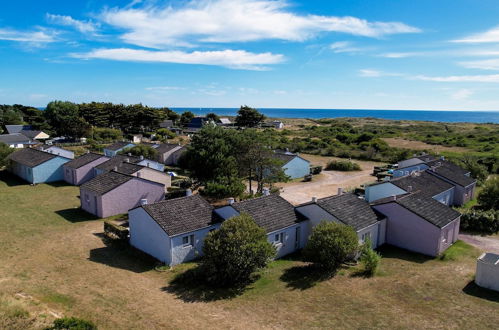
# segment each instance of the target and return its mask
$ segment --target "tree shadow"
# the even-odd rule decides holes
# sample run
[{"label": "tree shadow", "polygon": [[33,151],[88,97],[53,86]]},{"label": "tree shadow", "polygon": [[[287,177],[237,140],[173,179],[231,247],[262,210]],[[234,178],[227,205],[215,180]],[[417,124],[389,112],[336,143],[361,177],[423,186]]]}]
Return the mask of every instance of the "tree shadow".
[{"label": "tree shadow", "polygon": [[467,294],[473,296],[483,299],[485,299],[494,302],[498,302],[499,304],[499,292],[492,290],[480,287],[472,280],[464,287],[462,291]]},{"label": "tree shadow", "polygon": [[[208,302],[220,300],[231,299],[243,294],[247,288],[248,283],[246,284],[233,287],[217,287],[209,286],[204,280],[204,274],[200,266],[196,266],[177,275],[174,279],[170,281],[168,286],[162,287],[162,291],[174,294],[177,298],[182,300],[185,302]],[[256,281],[260,275],[256,275],[252,278],[251,282]]]},{"label": "tree shadow", "polygon": [[157,263],[157,260],[141,251],[134,248],[126,242],[116,240],[116,241],[109,239],[103,234],[97,234],[103,241],[106,245],[105,247],[97,248],[90,250],[88,260],[115,268],[123,269],[137,273],[141,273],[152,270]]},{"label": "tree shadow", "polygon": [[64,181],[56,181],[54,182],[46,182],[45,184],[49,185],[56,188],[61,187],[74,186]]},{"label": "tree shadow", "polygon": [[72,208],[61,210],[60,210],[54,212],[63,218],[67,221],[74,223],[76,223],[86,221],[91,221],[100,219],[100,218],[81,209],[82,208],[76,207],[78,208]]},{"label": "tree shadow", "polygon": [[422,264],[430,260],[434,260],[435,258],[400,248],[387,244],[383,245],[376,250],[381,254],[382,258],[391,259],[399,259]]},{"label": "tree shadow", "polygon": [[327,271],[313,264],[309,264],[302,266],[296,266],[286,269],[283,274],[280,278],[282,281],[287,283],[287,287],[297,290],[305,290],[314,287],[318,283],[327,280],[331,278],[336,274],[337,270],[333,271]]},{"label": "tree shadow", "polygon": [[17,186],[25,185],[29,185],[29,183],[11,173],[6,170],[2,170],[1,172],[0,170],[0,181],[3,181],[6,185],[10,187]]}]

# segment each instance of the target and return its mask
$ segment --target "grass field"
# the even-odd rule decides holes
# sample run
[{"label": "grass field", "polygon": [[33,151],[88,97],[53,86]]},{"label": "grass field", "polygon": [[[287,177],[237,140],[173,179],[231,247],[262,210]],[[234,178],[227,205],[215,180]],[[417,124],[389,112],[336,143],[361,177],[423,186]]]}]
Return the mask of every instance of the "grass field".
[{"label": "grass field", "polygon": [[208,328],[413,328],[496,328],[499,321],[499,294],[477,288],[472,282],[476,257],[480,252],[461,242],[442,259],[432,259],[393,248],[382,248],[383,258],[379,273],[375,278],[363,278],[356,268],[340,270],[334,278],[325,280],[304,263],[293,258],[275,261],[260,274],[260,278],[241,293],[214,291],[202,286],[194,286],[175,279],[196,266],[192,263],[161,272],[154,270],[155,262],[148,257],[126,246],[106,243],[102,236],[102,222],[78,210],[78,188],[60,184],[28,186],[2,173],[0,177],[0,329],[44,328],[57,316],[75,316],[91,320],[103,329]]}]

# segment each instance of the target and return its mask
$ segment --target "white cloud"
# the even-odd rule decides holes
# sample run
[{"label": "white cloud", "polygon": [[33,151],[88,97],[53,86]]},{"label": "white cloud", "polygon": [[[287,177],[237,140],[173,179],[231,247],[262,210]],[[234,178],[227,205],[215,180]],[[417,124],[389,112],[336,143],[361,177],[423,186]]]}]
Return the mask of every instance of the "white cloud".
[{"label": "white cloud", "polygon": [[185,88],[184,87],[172,86],[157,86],[153,87],[149,87],[145,88],[146,90],[151,91],[172,91],[185,90]]},{"label": "white cloud", "polygon": [[499,70],[499,59],[489,59],[485,60],[471,61],[459,62],[459,66],[460,65],[466,68],[476,69],[489,70]]},{"label": "white cloud", "polygon": [[56,15],[47,13],[46,16],[48,22],[59,25],[72,27],[74,28],[82,33],[94,34],[97,30],[97,26],[94,22],[77,20],[71,17],[72,16]]},{"label": "white cloud", "polygon": [[221,66],[234,69],[253,70],[264,70],[268,69],[265,65],[277,64],[284,61],[284,56],[279,54],[265,53],[253,53],[241,50],[203,51],[184,52],[182,51],[155,51],[121,48],[114,49],[97,49],[87,53],[71,54],[72,57],[84,59],[104,59],[120,61],[154,62],[210,65]]},{"label": "white cloud", "polygon": [[491,83],[495,83],[499,82],[499,73],[494,75],[465,75],[443,76],[428,76],[422,75],[411,77],[411,79],[427,81],[442,82],[478,82]]},{"label": "white cloud", "polygon": [[473,91],[469,89],[459,89],[451,94],[451,98],[455,100],[461,101],[467,99],[474,94],[474,91]]},{"label": "white cloud", "polygon": [[401,76],[401,74],[397,73],[393,73],[381,71],[380,70],[368,69],[362,69],[360,70],[359,71],[359,76],[364,77],[374,77],[393,76]]},{"label": "white cloud", "polygon": [[335,53],[358,53],[363,51],[364,49],[359,47],[353,46],[355,45],[351,42],[347,41],[339,41],[341,42],[336,42],[330,45],[330,49]]},{"label": "white cloud", "polygon": [[40,45],[50,43],[57,41],[56,37],[57,33],[42,30],[36,31],[21,31],[10,29],[0,28],[0,40],[4,40],[28,43],[32,45]]},{"label": "white cloud", "polygon": [[499,42],[499,26],[484,32],[475,34],[465,37],[461,39],[453,40],[453,42],[460,43],[495,43]]},{"label": "white cloud", "polygon": [[424,54],[425,53],[411,52],[392,52],[390,53],[384,53],[379,55],[380,57],[391,58],[405,58],[409,57],[420,56]]},{"label": "white cloud", "polygon": [[218,43],[233,42],[243,42],[270,39],[277,39],[291,41],[303,41],[313,37],[322,32],[337,32],[368,37],[380,37],[391,34],[420,32],[419,29],[400,22],[372,22],[354,17],[343,17],[310,15],[298,15],[288,10],[289,6],[288,2],[284,0],[191,0],[178,6],[165,6],[145,5],[140,8],[114,8],[105,10],[101,15],[103,21],[113,26],[128,31],[121,36],[125,42],[141,46],[156,48],[162,48],[174,45],[179,46],[189,46],[193,43],[204,42],[214,42]]}]

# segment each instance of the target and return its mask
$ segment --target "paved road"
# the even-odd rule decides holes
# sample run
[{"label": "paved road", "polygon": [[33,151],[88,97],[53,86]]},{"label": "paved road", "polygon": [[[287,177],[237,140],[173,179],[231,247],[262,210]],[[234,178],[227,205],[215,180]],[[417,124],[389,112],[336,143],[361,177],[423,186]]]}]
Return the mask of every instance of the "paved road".
[{"label": "paved road", "polygon": [[499,254],[499,236],[484,236],[467,234],[461,233],[459,235],[459,239],[471,245],[472,245],[485,252],[491,252]]}]

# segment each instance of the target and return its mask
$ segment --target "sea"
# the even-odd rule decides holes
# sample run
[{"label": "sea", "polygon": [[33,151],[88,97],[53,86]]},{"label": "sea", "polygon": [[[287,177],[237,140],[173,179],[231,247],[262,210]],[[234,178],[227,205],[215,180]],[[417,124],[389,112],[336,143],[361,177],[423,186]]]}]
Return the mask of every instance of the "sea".
[{"label": "sea", "polygon": [[[440,122],[458,122],[481,123],[499,123],[499,111],[453,111],[421,110],[375,110],[353,109],[311,109],[269,108],[259,108],[258,110],[270,118],[308,118],[312,119],[349,117],[364,118],[366,117],[375,118],[397,120],[410,120]],[[184,108],[176,107],[171,109],[177,112],[190,111],[197,115],[201,116],[212,112],[218,115],[233,116],[237,115],[238,108]]]}]

